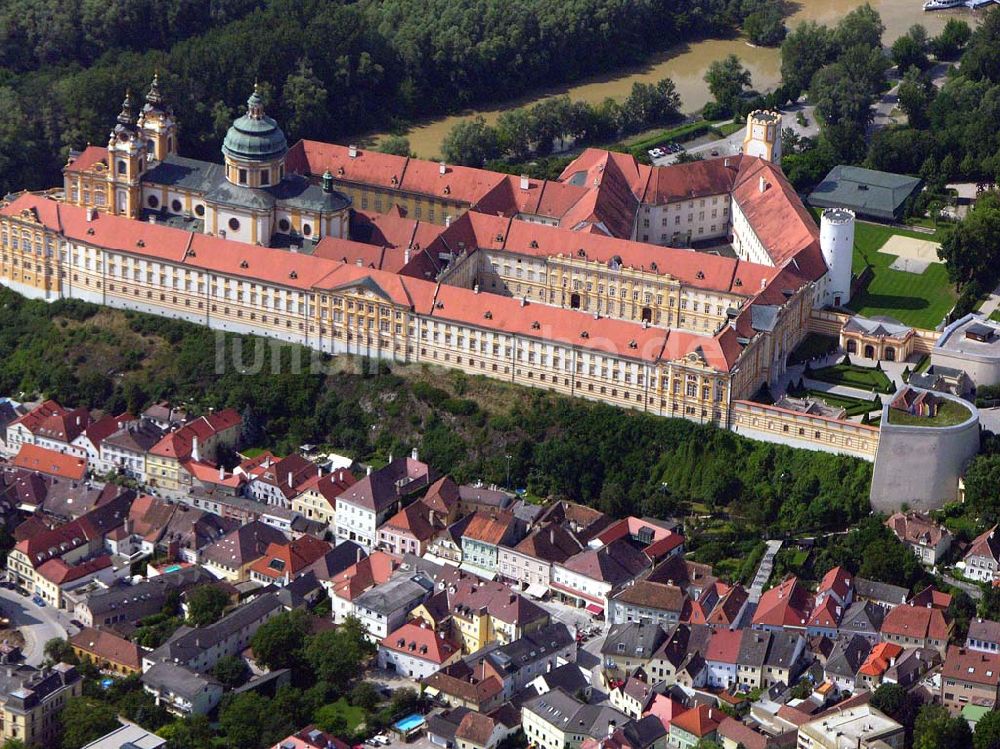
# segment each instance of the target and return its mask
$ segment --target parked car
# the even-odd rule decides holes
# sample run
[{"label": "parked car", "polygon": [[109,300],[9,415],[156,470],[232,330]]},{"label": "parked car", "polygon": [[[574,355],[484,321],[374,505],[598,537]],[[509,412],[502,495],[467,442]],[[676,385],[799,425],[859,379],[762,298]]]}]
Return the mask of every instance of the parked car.
[{"label": "parked car", "polygon": [[81,630],[85,628],[84,624],[78,620],[72,619],[74,620],[70,620],[70,624],[77,628]]},{"label": "parked car", "polygon": [[45,602],[39,595],[33,595],[32,600],[37,606],[41,607],[45,606]]}]

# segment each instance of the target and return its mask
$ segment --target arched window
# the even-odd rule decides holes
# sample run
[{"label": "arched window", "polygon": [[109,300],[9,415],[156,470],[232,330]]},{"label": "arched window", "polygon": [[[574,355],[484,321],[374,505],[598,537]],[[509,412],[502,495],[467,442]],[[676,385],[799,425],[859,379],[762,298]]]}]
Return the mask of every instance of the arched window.
[{"label": "arched window", "polygon": [[171,203],[171,208],[174,213],[180,213],[183,207],[181,201],[177,199],[173,199]]},{"label": "arched window", "polygon": [[118,174],[123,175],[127,174],[127,163],[123,160],[118,160],[117,165],[117,170]]},{"label": "arched window", "polygon": [[205,207],[201,204],[197,204],[194,209],[195,214],[199,217],[203,217],[205,213]]},{"label": "arched window", "polygon": [[307,237],[312,234],[312,229],[311,224],[305,223],[307,224],[303,224],[302,231],[303,235]]},{"label": "arched window", "polygon": [[282,217],[278,223],[279,230],[283,232],[287,232],[289,230],[290,226],[288,219]]},{"label": "arched window", "polygon": [[147,199],[147,203],[149,207],[154,209],[158,208],[159,204],[158,198],[154,195],[149,195]]},{"label": "arched window", "polygon": [[228,223],[229,228],[234,231],[239,230],[240,226],[240,221],[236,218],[231,218]]},{"label": "arched window", "polygon": [[857,344],[855,340],[847,340],[847,352],[850,354],[856,353],[857,349]]},{"label": "arched window", "polygon": [[885,352],[885,357],[886,361],[895,362],[895,351],[894,347],[886,347]]},{"label": "arched window", "polygon": [[153,154],[155,151],[155,146],[154,141],[150,139],[146,141],[146,149],[148,154]]}]

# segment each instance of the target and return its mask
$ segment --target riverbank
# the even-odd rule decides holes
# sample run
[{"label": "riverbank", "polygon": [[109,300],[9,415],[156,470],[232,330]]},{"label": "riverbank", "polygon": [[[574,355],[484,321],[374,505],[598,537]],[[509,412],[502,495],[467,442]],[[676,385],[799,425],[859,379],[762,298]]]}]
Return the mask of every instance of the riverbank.
[{"label": "riverbank", "polygon": [[[647,64],[590,78],[572,85],[547,87],[495,106],[489,106],[415,124],[405,134],[418,157],[433,159],[439,158],[440,144],[447,133],[460,121],[482,115],[488,124],[494,124],[501,112],[533,104],[550,97],[566,95],[573,99],[596,104],[609,97],[621,101],[627,97],[634,83],[652,83],[669,77],[674,81],[686,112],[696,112],[709,101],[710,95],[703,79],[710,63],[735,53],[751,73],[755,90],[764,91],[775,88],[780,82],[780,56],[779,49],[751,46],[743,36],[731,39],[708,39],[676,46],[652,57]],[[933,36],[942,29],[949,18],[959,17],[973,23],[979,14],[966,10],[923,12],[921,0],[870,0],[870,4],[881,16],[886,29],[884,40],[889,45],[913,24],[922,23]],[[856,7],[863,5],[863,0],[800,0],[786,21],[789,29],[806,20],[830,26]],[[366,141],[376,143],[384,132],[367,136]]]}]

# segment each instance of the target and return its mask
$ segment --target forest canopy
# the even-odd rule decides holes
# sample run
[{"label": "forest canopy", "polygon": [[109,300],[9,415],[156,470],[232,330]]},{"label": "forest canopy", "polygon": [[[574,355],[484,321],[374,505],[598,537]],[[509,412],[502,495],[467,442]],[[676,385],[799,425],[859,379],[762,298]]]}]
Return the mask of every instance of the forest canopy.
[{"label": "forest canopy", "polygon": [[43,188],[57,183],[69,149],[106,141],[125,88],[144,93],[155,70],[180,120],[183,153],[194,157],[217,159],[220,140],[259,78],[270,114],[283,124],[290,139],[302,137],[335,140],[489,100],[501,101],[547,84],[561,83],[643,61],[649,54],[694,37],[732,34],[748,15],[770,7],[776,0],[407,0],[117,0],[0,0],[0,193],[23,188]]}]

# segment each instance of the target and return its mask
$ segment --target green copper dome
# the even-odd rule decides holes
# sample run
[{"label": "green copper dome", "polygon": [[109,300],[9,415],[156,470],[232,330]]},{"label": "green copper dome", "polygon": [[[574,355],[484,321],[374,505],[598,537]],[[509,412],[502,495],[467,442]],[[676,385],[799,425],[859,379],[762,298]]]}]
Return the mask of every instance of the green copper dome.
[{"label": "green copper dome", "polygon": [[227,132],[222,149],[224,154],[238,160],[247,161],[270,161],[285,154],[288,147],[285,135],[275,121],[264,113],[263,102],[255,85],[255,90],[248,100],[247,113],[236,120]]}]

